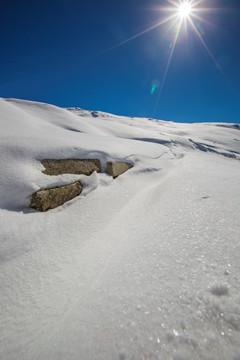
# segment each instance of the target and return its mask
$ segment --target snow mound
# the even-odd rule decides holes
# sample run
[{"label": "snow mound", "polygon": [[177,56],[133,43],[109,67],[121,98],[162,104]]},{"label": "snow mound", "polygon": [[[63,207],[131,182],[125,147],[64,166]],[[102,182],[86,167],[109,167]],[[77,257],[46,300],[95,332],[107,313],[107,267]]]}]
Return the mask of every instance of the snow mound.
[{"label": "snow mound", "polygon": [[[239,271],[240,177],[240,138],[239,125],[218,123],[180,124],[151,119],[123,117],[96,111],[88,111],[77,108],[60,108],[52,105],[22,100],[0,98],[0,226],[1,230],[0,245],[0,307],[0,358],[5,360],[116,359],[238,359],[240,355]],[[31,194],[38,190],[72,183],[79,180],[84,186],[80,196],[47,213],[39,213],[29,207]],[[103,171],[89,176],[68,174],[49,176],[42,173],[41,159],[71,159],[100,159]],[[104,170],[108,161],[127,161],[135,166],[114,180]]]}]

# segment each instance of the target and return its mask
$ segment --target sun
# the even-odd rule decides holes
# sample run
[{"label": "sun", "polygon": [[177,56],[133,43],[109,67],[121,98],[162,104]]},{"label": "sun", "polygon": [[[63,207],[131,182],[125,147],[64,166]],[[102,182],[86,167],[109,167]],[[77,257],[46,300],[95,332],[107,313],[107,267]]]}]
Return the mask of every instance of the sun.
[{"label": "sun", "polygon": [[178,15],[182,18],[186,18],[190,16],[192,11],[192,7],[190,3],[187,1],[186,1],[182,3],[178,6]]},{"label": "sun", "polygon": [[193,30],[217,68],[222,72],[220,67],[204,39],[200,25],[203,23],[211,25],[204,17],[203,14],[207,14],[211,11],[216,12],[217,8],[212,8],[198,5],[208,2],[210,0],[159,0],[171,4],[168,6],[159,6],[154,9],[163,15],[160,21],[132,36],[98,53],[99,55],[105,52],[126,44],[135,39],[146,34],[147,33],[168,23],[169,23],[168,32],[173,29],[172,34],[173,37],[170,41],[169,47],[170,49],[165,71],[164,72],[161,82],[157,85],[153,84],[151,91],[151,94],[155,93],[156,87],[159,87],[155,108],[157,107],[168,73],[180,34],[185,28],[185,35],[187,35],[189,30]]}]

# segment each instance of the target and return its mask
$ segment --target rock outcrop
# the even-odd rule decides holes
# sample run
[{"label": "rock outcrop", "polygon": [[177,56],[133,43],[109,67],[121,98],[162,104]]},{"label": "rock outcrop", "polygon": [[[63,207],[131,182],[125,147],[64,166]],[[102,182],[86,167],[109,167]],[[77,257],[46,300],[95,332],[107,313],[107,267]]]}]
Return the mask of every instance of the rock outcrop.
[{"label": "rock outcrop", "polygon": [[[53,209],[61,205],[79,195],[82,191],[83,187],[80,181],[77,181],[71,184],[49,189],[44,189],[36,192],[32,195],[31,200],[30,207],[40,211],[44,212],[50,209]],[[89,176],[95,171],[100,173],[101,167],[100,160],[96,159],[65,159],[55,160],[48,159],[40,161],[45,168],[43,174],[50,175],[73,174],[81,174]],[[108,162],[107,165],[106,172],[115,178],[122,174],[132,167],[131,163],[123,162]]]},{"label": "rock outcrop", "polygon": [[107,165],[106,172],[111,175],[115,178],[122,174],[131,168],[132,168],[132,165],[130,163],[124,162],[108,162]]},{"label": "rock outcrop", "polygon": [[54,160],[48,159],[46,160],[41,160],[42,165],[45,167],[45,170],[42,172],[47,175],[54,175],[67,174],[65,173],[72,174],[80,174],[87,175],[87,176],[91,175],[94,171],[99,172],[101,171],[101,165],[99,160],[97,159],[68,159]]},{"label": "rock outcrop", "polygon": [[36,192],[32,195],[30,206],[35,209],[44,212],[50,209],[56,208],[57,207],[61,205],[79,195],[82,191],[83,187],[80,181],[78,181],[71,184],[55,188],[47,189]]}]

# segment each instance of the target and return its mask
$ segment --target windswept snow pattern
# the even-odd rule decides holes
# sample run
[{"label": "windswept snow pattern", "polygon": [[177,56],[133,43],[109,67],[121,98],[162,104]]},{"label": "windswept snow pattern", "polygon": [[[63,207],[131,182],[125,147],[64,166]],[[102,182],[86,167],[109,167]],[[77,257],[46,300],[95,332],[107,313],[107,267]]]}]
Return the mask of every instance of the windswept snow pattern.
[{"label": "windswept snow pattern", "polygon": [[[12,99],[0,99],[0,233],[0,358],[4,360],[146,360],[169,359],[180,360],[197,359],[240,360],[240,240],[240,133],[238,125],[209,123],[197,124],[180,124],[149,119],[122,117],[95,111],[86,111],[79,108],[64,109],[41,103]],[[115,180],[103,171],[90,176],[72,175],[48,176],[42,173],[43,168],[39,159],[85,158],[100,158],[103,170],[107,161],[129,161],[135,166]],[[62,206],[43,214],[29,208],[31,194],[40,189],[67,184],[78,180],[83,182],[84,190],[81,195]]]}]

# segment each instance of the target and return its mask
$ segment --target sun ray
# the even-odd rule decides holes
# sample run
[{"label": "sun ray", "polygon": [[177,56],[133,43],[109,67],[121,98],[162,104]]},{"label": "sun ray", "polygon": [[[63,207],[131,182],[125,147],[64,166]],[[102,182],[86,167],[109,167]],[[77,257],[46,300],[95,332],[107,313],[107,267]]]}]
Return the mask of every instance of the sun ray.
[{"label": "sun ray", "polygon": [[196,7],[198,8],[193,8],[193,11],[196,12],[205,12],[216,11],[220,9],[218,8],[214,8],[206,7],[202,8]]},{"label": "sun ray", "polygon": [[232,89],[232,86],[227,76],[224,72],[223,70],[217,61],[212,53],[204,40],[198,30],[192,19],[191,19],[190,23],[194,30],[198,36],[199,39],[210,57],[213,61],[216,67],[221,73],[225,80]]},{"label": "sun ray", "polygon": [[161,97],[168,73],[179,37],[180,31],[184,28],[186,37],[188,37],[188,31],[189,25],[197,35],[207,53],[212,60],[216,67],[223,75],[225,79],[229,82],[226,76],[203,38],[201,32],[196,24],[195,25],[194,19],[199,21],[199,24],[203,22],[208,25],[215,26],[200,15],[218,10],[218,8],[203,7],[207,0],[166,0],[170,6],[157,8],[161,15],[168,12],[169,16],[165,17],[160,21],[142,31],[119,42],[89,57],[92,58],[124,45],[160,27],[165,24],[169,23],[167,31],[168,33],[177,23],[178,25],[176,35],[170,45],[171,50],[168,58],[167,63],[158,92],[158,94],[154,110],[155,112]]},{"label": "sun ray", "polygon": [[174,14],[153,25],[142,31],[120,42],[102,50],[84,59],[86,60],[84,61],[89,60],[95,58],[98,56],[105,54],[107,52],[117,48],[126,44],[136,39],[153,30],[159,27],[164,24],[169,22],[175,18],[176,18],[176,14]]},{"label": "sun ray", "polygon": [[155,29],[168,22],[176,17],[176,15],[174,14],[157,23],[150,27],[132,36],[114,45],[105,50],[106,51],[111,50],[118,47],[128,43],[129,42],[151,31]]},{"label": "sun ray", "polygon": [[203,17],[194,13],[193,12],[192,17],[193,17],[201,22],[203,22],[208,25],[217,29],[219,29],[219,27],[203,18]]},{"label": "sun ray", "polygon": [[[188,23],[196,34],[203,46],[208,55],[211,59],[215,65],[217,69],[221,72],[228,84],[229,81],[213,54],[204,40],[201,33],[194,21],[194,19],[199,21],[199,24],[204,23],[211,26],[215,25],[205,19],[201,16],[205,13],[215,12],[219,10],[219,8],[209,7],[204,7],[205,0],[167,0],[172,7],[161,8],[160,11],[166,10],[167,12],[174,13],[176,18],[181,20],[179,26],[177,33],[174,40],[171,44],[172,48],[168,60],[167,65],[165,70],[155,106],[154,111],[155,112],[161,97],[163,89],[172,60],[181,29],[183,26],[185,30],[186,36],[188,38]],[[214,27],[218,28],[217,26]]]},{"label": "sun ray", "polygon": [[232,86],[227,76],[224,72],[223,70],[217,61],[212,53],[204,40],[198,30],[192,19],[191,18],[190,24],[191,22],[191,25],[198,36],[199,39],[210,57],[213,61],[216,67],[221,73],[225,80],[232,89]]},{"label": "sun ray", "polygon": [[[169,3],[175,7],[178,7],[179,6],[179,2],[178,2],[174,0],[167,0],[168,2]],[[172,9],[172,8],[171,7],[171,9]]]},{"label": "sun ray", "polygon": [[198,4],[200,4],[204,2],[204,0],[197,0],[193,2],[194,4],[194,6],[198,6]]},{"label": "sun ray", "polygon": [[179,35],[181,28],[183,20],[182,18],[179,23],[178,29],[176,34],[175,37],[168,60],[167,64],[163,77],[159,91],[157,99],[155,104],[154,111],[154,115],[155,113],[161,96],[166,79],[168,72],[172,59],[175,49]]},{"label": "sun ray", "polygon": [[206,43],[203,39],[200,33],[192,19],[190,17],[189,21],[191,25],[198,37],[208,54],[213,61],[215,65],[218,69],[220,69],[220,65],[217,62],[217,61],[212,53],[208,47]]},{"label": "sun ray", "polygon": [[166,33],[170,32],[170,30],[172,30],[178,23],[179,25],[179,19],[176,15],[175,18],[174,18],[172,23],[170,23],[166,32],[168,32]]}]

